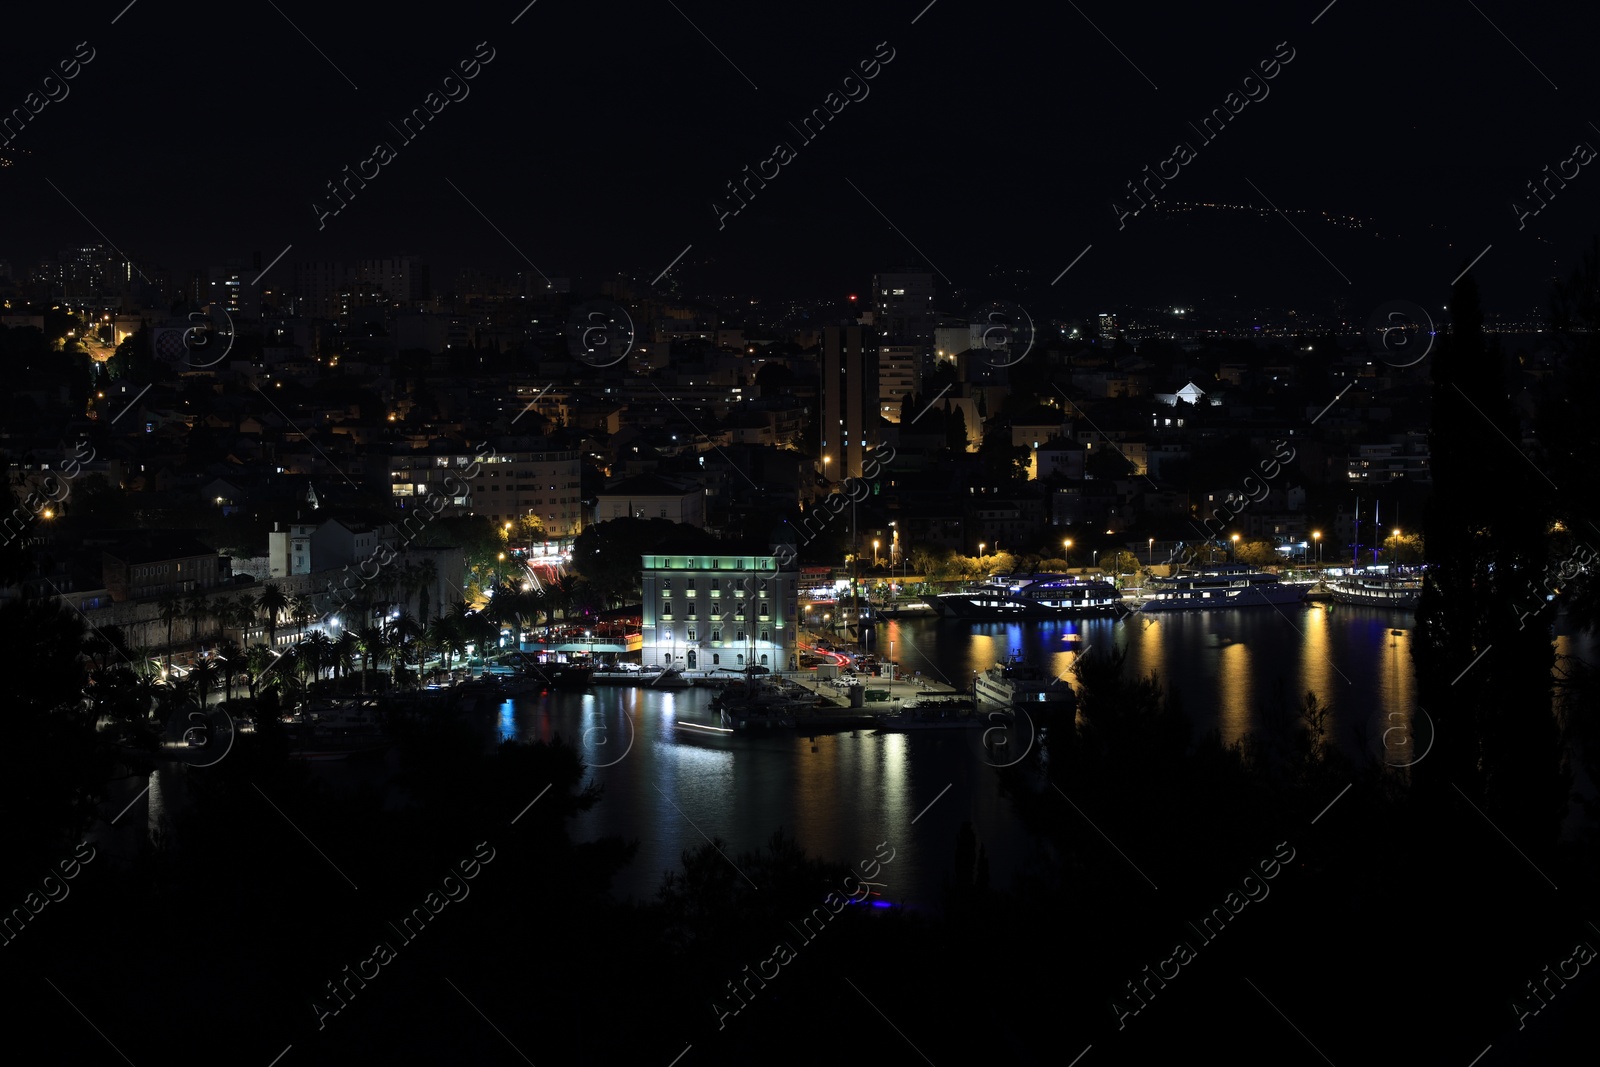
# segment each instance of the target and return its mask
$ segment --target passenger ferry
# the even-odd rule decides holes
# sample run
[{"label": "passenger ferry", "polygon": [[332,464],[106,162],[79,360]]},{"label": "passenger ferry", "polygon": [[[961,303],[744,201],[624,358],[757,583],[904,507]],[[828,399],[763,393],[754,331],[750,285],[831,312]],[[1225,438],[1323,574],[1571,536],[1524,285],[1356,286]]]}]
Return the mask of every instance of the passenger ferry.
[{"label": "passenger ferry", "polygon": [[1328,588],[1335,602],[1343,604],[1377,606],[1408,610],[1415,610],[1422,588],[1421,577],[1357,572],[1329,582]]},{"label": "passenger ferry", "polygon": [[989,620],[1031,620],[1115,613],[1121,602],[1120,593],[1110,582],[1063,574],[1030,574],[1026,575],[994,575],[982,584],[963,592],[942,594],[931,599],[934,610],[943,617]]},{"label": "passenger ferry", "polygon": [[1152,578],[1149,585],[1157,591],[1142,604],[1142,611],[1201,610],[1297,603],[1304,599],[1305,589],[1281,581],[1278,575],[1260,571],[1242,563],[1206,566],[1165,578]]}]

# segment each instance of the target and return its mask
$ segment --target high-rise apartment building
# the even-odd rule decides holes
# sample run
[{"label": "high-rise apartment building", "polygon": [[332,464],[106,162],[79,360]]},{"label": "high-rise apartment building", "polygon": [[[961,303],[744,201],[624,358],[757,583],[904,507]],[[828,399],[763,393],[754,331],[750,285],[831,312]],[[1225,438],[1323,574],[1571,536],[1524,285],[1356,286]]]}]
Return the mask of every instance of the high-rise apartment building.
[{"label": "high-rise apartment building", "polygon": [[349,288],[350,274],[342,263],[330,261],[296,263],[294,269],[294,287],[297,313],[304,317],[334,319],[338,317],[340,309],[340,295]]},{"label": "high-rise apartment building", "polygon": [[391,307],[414,308],[431,295],[427,265],[421,256],[403,254],[392,257],[360,260],[355,271],[354,283],[358,289],[367,291],[380,290],[385,294]]},{"label": "high-rise apartment building", "polygon": [[920,390],[921,374],[920,351],[916,345],[879,345],[878,388],[880,413],[887,422],[900,423],[903,398]]},{"label": "high-rise apartment building", "polygon": [[932,273],[908,272],[878,273],[874,278],[873,303],[875,314],[874,324],[886,344],[931,346],[937,319],[934,304],[934,282]]},{"label": "high-rise apartment building", "polygon": [[822,423],[820,443],[824,478],[834,480],[862,476],[864,461],[879,442],[879,348],[876,331],[863,327],[833,327],[824,329],[821,386]]}]

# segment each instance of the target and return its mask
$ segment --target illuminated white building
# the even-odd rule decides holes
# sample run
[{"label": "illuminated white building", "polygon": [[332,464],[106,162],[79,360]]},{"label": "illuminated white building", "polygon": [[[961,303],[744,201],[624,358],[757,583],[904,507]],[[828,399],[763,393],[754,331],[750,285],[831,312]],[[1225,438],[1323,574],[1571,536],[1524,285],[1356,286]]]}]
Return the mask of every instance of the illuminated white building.
[{"label": "illuminated white building", "polygon": [[642,576],[643,622],[642,662],[647,665],[669,665],[688,670],[739,670],[753,665],[775,671],[798,670],[798,571],[791,532],[784,531],[788,544],[776,540],[759,555],[724,549],[701,550],[697,553],[644,555]]}]

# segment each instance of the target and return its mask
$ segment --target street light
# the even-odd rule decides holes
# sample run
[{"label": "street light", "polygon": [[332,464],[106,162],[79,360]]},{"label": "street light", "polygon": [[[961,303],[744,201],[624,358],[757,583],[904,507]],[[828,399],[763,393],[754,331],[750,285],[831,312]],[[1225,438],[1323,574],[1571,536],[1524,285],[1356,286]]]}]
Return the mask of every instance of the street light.
[{"label": "street light", "polygon": [[1317,563],[1320,565],[1322,559],[1320,546],[1321,534],[1319,530],[1312,533],[1313,540],[1316,546]]},{"label": "street light", "polygon": [[878,566],[878,551],[880,546],[880,542],[877,538],[873,540],[874,554],[874,567]]},{"label": "street light", "polygon": [[981,560],[984,554],[984,551],[986,546],[986,542],[979,542],[979,559]]},{"label": "street light", "polygon": [[1070,558],[1069,554],[1073,543],[1073,539],[1066,539],[1063,541],[1064,553],[1064,560],[1068,565],[1068,569],[1070,569]]},{"label": "street light", "polygon": [[1153,546],[1154,538],[1152,537],[1148,539],[1147,558],[1147,566],[1153,566]]},{"label": "street light", "polygon": [[1235,562],[1236,549],[1240,539],[1240,535],[1236,533],[1231,536],[1230,557],[1230,562]]}]

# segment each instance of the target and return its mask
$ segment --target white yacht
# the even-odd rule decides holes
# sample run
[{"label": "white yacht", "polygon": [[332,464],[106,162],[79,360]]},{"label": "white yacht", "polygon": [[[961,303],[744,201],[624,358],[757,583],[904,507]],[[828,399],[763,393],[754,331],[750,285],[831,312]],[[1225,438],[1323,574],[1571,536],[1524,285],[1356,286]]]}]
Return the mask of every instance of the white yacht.
[{"label": "white yacht", "polygon": [[1149,585],[1155,591],[1142,605],[1143,611],[1202,610],[1267,605],[1294,604],[1304,599],[1305,589],[1280,581],[1279,575],[1260,571],[1242,563],[1206,566],[1165,578],[1151,578]]},{"label": "white yacht", "polygon": [[997,663],[978,676],[975,687],[979,710],[997,705],[1004,709],[1022,708],[1031,712],[1044,710],[1074,713],[1077,706],[1076,694],[1069,682],[1038,667],[1023,663],[1014,652],[1005,663]]}]

